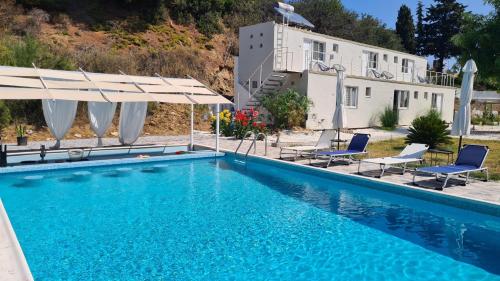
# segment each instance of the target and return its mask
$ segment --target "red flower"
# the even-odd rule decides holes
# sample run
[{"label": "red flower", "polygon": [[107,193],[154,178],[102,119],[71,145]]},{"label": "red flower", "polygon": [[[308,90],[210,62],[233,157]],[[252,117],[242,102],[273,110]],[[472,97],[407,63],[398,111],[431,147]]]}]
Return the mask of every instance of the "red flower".
[{"label": "red flower", "polygon": [[248,126],[248,122],[247,121],[243,121],[242,124],[244,126]]},{"label": "red flower", "polygon": [[252,125],[253,127],[257,127],[258,126],[257,122],[253,122]]}]

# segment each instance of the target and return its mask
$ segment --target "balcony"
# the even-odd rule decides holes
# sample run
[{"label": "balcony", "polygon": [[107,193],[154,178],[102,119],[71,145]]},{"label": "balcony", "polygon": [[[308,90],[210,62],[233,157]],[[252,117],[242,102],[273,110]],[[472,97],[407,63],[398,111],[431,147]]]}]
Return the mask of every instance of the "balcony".
[{"label": "balcony", "polygon": [[[304,54],[304,70],[310,70],[317,73],[322,72],[317,63],[321,63],[327,66],[332,66],[335,64],[343,65],[346,69],[346,74],[352,76],[357,76],[366,77],[374,79],[405,82],[417,84],[423,84],[436,85],[448,87],[455,87],[455,76],[451,74],[421,69],[415,67],[411,68],[404,68],[400,65],[396,64],[390,64],[380,67],[380,64],[374,63],[364,63],[361,58],[350,60],[346,62],[341,56],[326,54],[322,57],[330,57],[329,61],[326,62],[315,60],[310,53],[306,51]],[[377,65],[379,68],[369,68],[368,65]]]}]

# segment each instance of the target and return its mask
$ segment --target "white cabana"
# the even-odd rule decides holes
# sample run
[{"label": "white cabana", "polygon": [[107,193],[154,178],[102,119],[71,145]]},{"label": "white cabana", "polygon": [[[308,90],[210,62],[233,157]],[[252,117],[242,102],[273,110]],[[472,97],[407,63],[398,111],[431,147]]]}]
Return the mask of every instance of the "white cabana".
[{"label": "white cabana", "polygon": [[471,120],[471,105],[474,80],[475,73],[477,72],[477,68],[474,60],[470,59],[466,63],[462,70],[464,72],[461,86],[460,95],[460,106],[458,111],[455,116],[454,121],[452,127],[451,134],[456,136],[460,136],[459,145],[458,150],[460,151],[462,143],[462,137],[470,134]]},{"label": "white cabana", "polygon": [[[67,123],[73,120],[71,116],[73,111],[69,106],[64,110],[54,110],[54,104],[64,104],[58,101],[71,101],[73,105],[80,101],[99,103],[131,103],[144,104],[148,102],[154,102],[184,104],[227,104],[232,103],[219,94],[215,93],[200,82],[192,78],[165,78],[158,75],[154,77],[119,74],[86,73],[82,70],[76,71],[68,71],[18,67],[0,66],[0,100],[44,100],[44,112],[49,128],[59,142],[61,134],[65,134],[67,130],[61,130],[71,125],[64,124],[51,126],[49,123],[55,124],[64,118]],[[128,128],[121,130],[120,140],[128,144],[132,141],[137,131],[141,131],[144,120],[133,124],[137,127],[142,123],[141,128],[132,130],[125,120],[132,120],[134,116],[125,116],[122,114],[133,115],[143,112],[134,106],[134,109],[122,110],[120,120],[124,120],[121,124]],[[102,117],[100,124],[95,126],[94,130],[98,136],[105,128],[106,118]],[[137,119],[143,119],[141,114]],[[191,128],[191,136],[193,133],[193,128]]]}]

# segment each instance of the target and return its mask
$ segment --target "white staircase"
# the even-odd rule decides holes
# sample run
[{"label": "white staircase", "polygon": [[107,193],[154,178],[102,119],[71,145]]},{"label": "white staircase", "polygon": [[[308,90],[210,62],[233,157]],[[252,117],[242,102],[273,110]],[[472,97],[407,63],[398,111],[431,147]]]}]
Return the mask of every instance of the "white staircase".
[{"label": "white staircase", "polygon": [[242,108],[242,109],[247,110],[251,108],[257,108],[261,106],[261,101],[260,101],[263,96],[276,93],[280,91],[288,78],[288,74],[286,72],[278,71],[273,71],[262,83],[258,88],[254,89],[249,88],[247,82],[242,86],[248,91],[249,95],[248,99]]}]

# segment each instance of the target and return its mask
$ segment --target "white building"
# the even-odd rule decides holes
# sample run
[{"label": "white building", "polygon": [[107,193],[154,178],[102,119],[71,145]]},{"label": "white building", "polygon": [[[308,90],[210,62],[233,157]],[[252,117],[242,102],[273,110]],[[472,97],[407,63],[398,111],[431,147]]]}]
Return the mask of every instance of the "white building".
[{"label": "white building", "polygon": [[335,108],[335,90],[337,79],[335,71],[324,72],[320,70],[318,62],[328,66],[339,64],[345,67],[347,75],[344,84],[346,88],[346,111],[349,128],[359,128],[379,125],[379,116],[387,106],[398,113],[400,125],[409,125],[414,118],[425,113],[433,108],[441,112],[443,119],[452,123],[455,91],[453,76],[427,71],[427,62],[425,58],[401,52],[316,33],[284,23],[268,22],[240,28],[239,35],[239,57],[235,57],[235,104],[238,109],[260,106],[258,96],[292,88],[309,97],[314,103],[307,117],[306,127],[310,129],[331,128],[333,115]]}]

